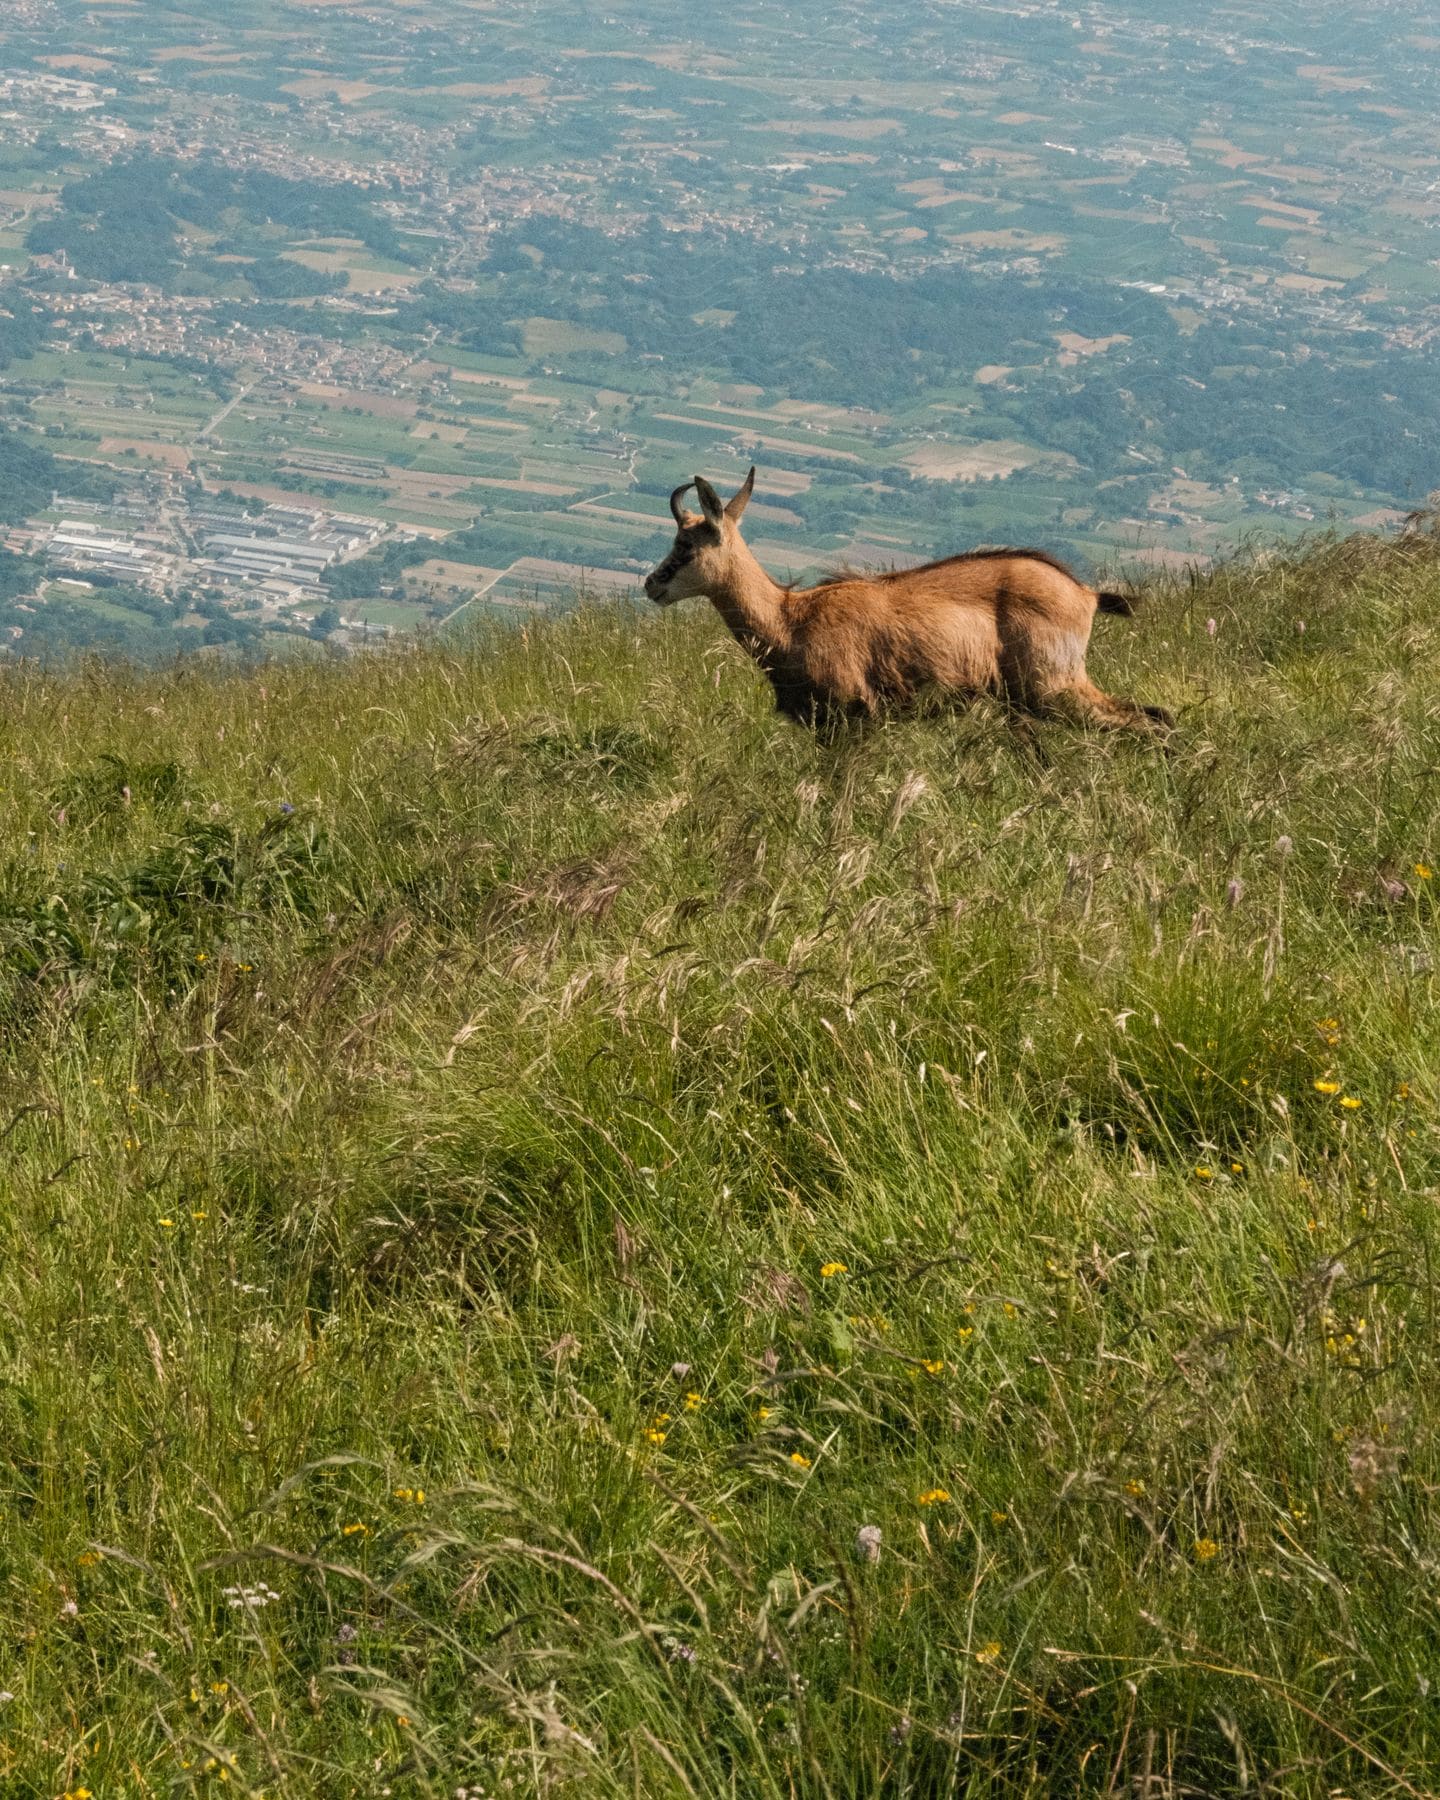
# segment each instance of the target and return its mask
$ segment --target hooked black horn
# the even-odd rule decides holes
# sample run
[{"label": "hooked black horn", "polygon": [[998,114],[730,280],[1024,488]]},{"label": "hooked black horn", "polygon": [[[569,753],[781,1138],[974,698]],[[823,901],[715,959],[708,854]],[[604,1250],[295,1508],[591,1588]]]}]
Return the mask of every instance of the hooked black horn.
[{"label": "hooked black horn", "polygon": [[688,481],[675,489],[670,496],[669,506],[677,526],[683,527],[686,521],[678,505],[679,499],[688,489],[694,485],[694,481]]}]

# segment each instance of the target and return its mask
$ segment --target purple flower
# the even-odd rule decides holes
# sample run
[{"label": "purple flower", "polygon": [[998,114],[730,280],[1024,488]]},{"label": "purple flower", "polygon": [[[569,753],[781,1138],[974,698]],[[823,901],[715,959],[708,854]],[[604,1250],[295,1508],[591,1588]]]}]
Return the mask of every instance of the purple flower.
[{"label": "purple flower", "polygon": [[1226,906],[1232,910],[1238,907],[1245,891],[1243,881],[1236,877],[1228,882],[1226,890]]},{"label": "purple flower", "polygon": [[287,816],[293,814],[295,810],[294,805],[287,801],[282,801],[279,806],[279,810],[281,814]]}]

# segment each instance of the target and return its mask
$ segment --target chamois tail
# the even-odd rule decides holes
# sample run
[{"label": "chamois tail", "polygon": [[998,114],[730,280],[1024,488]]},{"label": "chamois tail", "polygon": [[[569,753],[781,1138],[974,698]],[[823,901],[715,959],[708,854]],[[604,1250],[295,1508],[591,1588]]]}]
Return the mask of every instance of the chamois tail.
[{"label": "chamois tail", "polygon": [[1112,591],[1100,591],[1097,595],[1098,610],[1105,613],[1123,616],[1132,616],[1136,610],[1133,600],[1126,596]]}]

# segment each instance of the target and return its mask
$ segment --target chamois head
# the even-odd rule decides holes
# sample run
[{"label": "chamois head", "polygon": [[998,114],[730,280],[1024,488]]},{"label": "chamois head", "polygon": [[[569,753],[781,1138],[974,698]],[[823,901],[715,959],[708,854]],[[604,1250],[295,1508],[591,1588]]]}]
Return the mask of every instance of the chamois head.
[{"label": "chamois head", "polygon": [[[658,605],[669,605],[688,597],[707,595],[724,582],[734,545],[739,541],[738,523],[753,492],[756,470],[752,467],[744,483],[728,503],[722,503],[714,488],[700,476],[674,490],[669,504],[678,529],[670,553],[644,581],[645,594]],[[681,508],[679,499],[693,485],[702,510],[698,515]]]}]

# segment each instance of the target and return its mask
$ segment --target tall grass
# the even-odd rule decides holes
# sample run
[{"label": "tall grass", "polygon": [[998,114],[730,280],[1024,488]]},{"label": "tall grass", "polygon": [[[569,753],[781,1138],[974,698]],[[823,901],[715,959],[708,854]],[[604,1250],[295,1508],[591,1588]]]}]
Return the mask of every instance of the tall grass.
[{"label": "tall grass", "polygon": [[1157,587],[1141,619],[1098,627],[1096,678],[1181,714],[1172,750],[1054,727],[1024,742],[992,706],[902,721],[828,748],[770,716],[763,685],[705,611],[665,619],[599,609],[510,636],[249,676],[8,673],[0,825],[0,1292],[0,1790],[18,1795],[665,1795],[1428,1794],[1440,1787],[1437,1307],[1440,559],[1359,538]]}]

